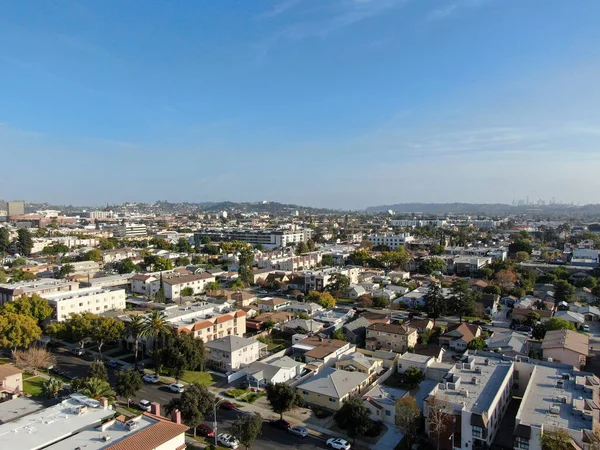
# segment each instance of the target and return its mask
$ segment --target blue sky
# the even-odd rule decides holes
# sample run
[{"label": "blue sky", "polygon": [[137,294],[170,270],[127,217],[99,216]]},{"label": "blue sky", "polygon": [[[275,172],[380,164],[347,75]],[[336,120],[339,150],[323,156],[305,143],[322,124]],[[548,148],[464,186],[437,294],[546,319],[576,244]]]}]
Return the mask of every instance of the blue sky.
[{"label": "blue sky", "polygon": [[600,3],[596,0],[294,0],[98,1],[0,1],[0,157],[0,197],[74,204],[95,204],[129,201],[246,201],[269,200],[349,209],[398,202],[511,202],[513,198],[552,199],[597,204],[600,176]]}]

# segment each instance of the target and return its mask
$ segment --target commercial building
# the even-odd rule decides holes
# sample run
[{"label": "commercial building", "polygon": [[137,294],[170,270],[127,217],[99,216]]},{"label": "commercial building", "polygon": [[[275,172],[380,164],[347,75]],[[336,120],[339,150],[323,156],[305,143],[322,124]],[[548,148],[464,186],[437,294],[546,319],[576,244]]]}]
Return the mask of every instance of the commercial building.
[{"label": "commercial building", "polygon": [[[457,363],[431,392],[424,402],[424,415],[426,419],[426,431],[431,438],[440,442],[440,449],[452,448],[456,449],[473,450],[485,449],[490,447],[500,427],[502,419],[511,400],[514,374],[514,362],[469,355],[465,361]],[[446,426],[440,437],[431,434],[430,424],[440,413]]]},{"label": "commercial building", "polygon": [[39,280],[17,282],[15,283],[0,284],[0,304],[12,301],[21,296],[30,296],[34,294],[44,297],[48,294],[60,292],[66,292],[79,289],[79,283],[65,280],[47,279],[37,279]]},{"label": "commercial building", "polygon": [[97,287],[90,287],[69,291],[44,294],[43,296],[54,309],[54,316],[57,321],[64,321],[73,313],[79,314],[88,312],[98,314],[111,310],[124,310],[126,306],[126,294],[124,289],[113,289]]},{"label": "commercial building", "polygon": [[408,233],[404,233],[396,235],[387,233],[380,235],[372,235],[367,238],[375,246],[386,246],[392,249],[395,249],[401,246],[404,246],[409,243],[416,239]]},{"label": "commercial building", "polygon": [[235,336],[227,336],[223,338],[210,341],[205,344],[207,351],[207,362],[218,368],[230,371],[235,371],[256,361],[266,354],[267,345],[263,344],[256,340]]},{"label": "commercial building", "polygon": [[25,210],[24,201],[8,201],[6,204],[6,208],[8,215],[8,217],[23,215],[25,214]]},{"label": "commercial building", "polygon": [[147,235],[147,226],[144,224],[140,224],[128,223],[117,227],[114,231],[115,237],[125,238],[146,237]]},{"label": "commercial building", "polygon": [[222,228],[218,229],[210,229],[198,231],[194,234],[194,240],[196,248],[202,247],[202,239],[207,237],[214,241],[229,241],[236,240],[248,243],[254,245],[260,244],[268,248],[283,247],[291,244],[295,244],[308,241],[312,235],[312,229],[295,230],[268,229],[230,228]]}]

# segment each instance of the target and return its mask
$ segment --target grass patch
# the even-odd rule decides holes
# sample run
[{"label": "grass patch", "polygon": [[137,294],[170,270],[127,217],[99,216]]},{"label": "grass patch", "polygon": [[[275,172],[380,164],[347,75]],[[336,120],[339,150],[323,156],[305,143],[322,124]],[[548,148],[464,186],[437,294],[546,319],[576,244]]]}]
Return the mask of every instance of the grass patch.
[{"label": "grass patch", "polygon": [[314,411],[316,417],[320,419],[323,419],[329,417],[333,415],[333,412],[330,411],[326,409],[318,407],[313,407],[313,413]]},{"label": "grass patch", "polygon": [[251,404],[255,402],[257,400],[265,395],[263,391],[258,393],[251,392],[239,401],[245,402]]},{"label": "grass patch", "polygon": [[353,304],[357,301],[356,300],[349,298],[340,298],[336,300],[336,304]]},{"label": "grass patch", "polygon": [[489,319],[486,320],[486,319],[480,317],[470,316],[463,316],[463,322],[465,321],[469,322],[480,321],[488,323],[492,321]]},{"label": "grass patch", "polygon": [[235,388],[237,389],[231,389],[225,392],[226,395],[230,397],[235,398],[239,397],[243,395],[247,392],[248,392],[247,389]]},{"label": "grass patch", "polygon": [[41,377],[30,377],[30,378],[23,380],[23,390],[31,396],[36,397],[40,396],[42,391],[42,386],[44,379]]},{"label": "grass patch", "polygon": [[214,375],[209,372],[185,371],[184,376],[180,379],[188,383],[193,383],[195,382],[207,386],[214,384],[217,380]]}]

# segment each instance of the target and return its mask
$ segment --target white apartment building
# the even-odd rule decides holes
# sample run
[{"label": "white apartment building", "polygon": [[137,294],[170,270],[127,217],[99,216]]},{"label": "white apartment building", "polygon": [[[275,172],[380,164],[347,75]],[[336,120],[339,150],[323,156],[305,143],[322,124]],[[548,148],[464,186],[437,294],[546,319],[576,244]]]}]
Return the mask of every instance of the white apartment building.
[{"label": "white apartment building", "polygon": [[272,257],[260,255],[259,257],[255,259],[259,268],[271,269],[289,272],[293,272],[312,269],[320,264],[322,260],[322,252],[318,251],[296,256],[290,256]]},{"label": "white apartment building", "polygon": [[[469,355],[466,361],[457,363],[431,392],[424,402],[424,417],[429,418],[430,404],[437,403],[445,413],[456,417],[453,421],[449,421],[448,431],[443,435],[441,448],[446,449],[450,447],[455,449],[474,450],[489,448],[494,440],[499,429],[502,419],[511,400],[514,374],[514,363],[510,361],[505,361],[477,356]],[[426,418],[426,431],[429,435],[429,420]]]},{"label": "white apartment building", "polygon": [[88,312],[98,314],[111,310],[124,310],[126,305],[126,294],[124,289],[118,289],[98,288],[93,287],[64,292],[58,292],[44,295],[48,302],[55,310],[55,317],[58,322],[63,321],[67,319],[71,313],[79,314]]},{"label": "white apartment building", "polygon": [[129,238],[138,237],[147,237],[147,227],[145,224],[141,224],[127,223],[116,228],[114,232],[115,237]]},{"label": "white apartment building", "polygon": [[350,281],[350,284],[358,284],[358,279],[361,269],[356,267],[331,267],[318,270],[304,272],[305,282],[305,291],[307,292],[313,290],[321,291],[327,287],[332,281],[333,274],[342,274],[348,277]]},{"label": "white apartment building", "polygon": [[400,220],[391,220],[389,225],[396,227],[414,227],[412,228],[429,226],[438,227],[442,227],[447,225],[447,219],[402,219]]},{"label": "white apartment building", "polygon": [[216,229],[208,229],[199,231],[194,234],[195,247],[200,249],[202,238],[207,237],[214,241],[226,241],[237,240],[254,245],[260,244],[268,248],[285,247],[291,244],[295,244],[308,241],[312,235],[312,229],[293,230],[273,229],[230,228],[220,228]]},{"label": "white apartment building", "polygon": [[[166,299],[175,299],[180,297],[183,289],[189,286],[193,291],[193,295],[204,293],[206,289],[206,285],[216,280],[215,276],[207,272],[196,274],[182,274],[178,272],[163,273],[162,277],[165,294]],[[151,296],[156,294],[160,288],[160,273],[155,273],[151,274],[136,274],[130,278],[132,292]]]},{"label": "white apartment building", "polygon": [[87,213],[88,217],[89,218],[93,220],[98,219],[102,219],[113,218],[114,214],[112,211],[98,210],[96,211],[90,211]]},{"label": "white apartment building", "polygon": [[381,235],[373,235],[369,236],[368,240],[375,246],[385,245],[393,249],[403,246],[415,240],[415,238],[408,233],[404,233],[396,235],[386,233]]},{"label": "white apartment building", "polygon": [[60,292],[67,292],[79,289],[79,283],[70,281],[53,279],[38,279],[38,280],[18,282],[4,284],[0,284],[0,305],[13,300],[24,295],[26,296],[30,296],[34,294],[44,297],[49,294]]}]

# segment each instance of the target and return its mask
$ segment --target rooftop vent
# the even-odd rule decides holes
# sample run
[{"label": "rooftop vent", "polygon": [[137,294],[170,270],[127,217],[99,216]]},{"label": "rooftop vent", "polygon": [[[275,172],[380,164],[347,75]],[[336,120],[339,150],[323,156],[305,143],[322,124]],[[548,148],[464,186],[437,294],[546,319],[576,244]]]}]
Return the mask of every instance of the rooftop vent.
[{"label": "rooftop vent", "polygon": [[469,398],[469,391],[467,390],[461,390],[460,393],[460,395],[464,397]]},{"label": "rooftop vent", "polygon": [[488,366],[490,365],[490,361],[489,358],[485,358],[484,363],[484,365]]}]

